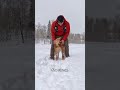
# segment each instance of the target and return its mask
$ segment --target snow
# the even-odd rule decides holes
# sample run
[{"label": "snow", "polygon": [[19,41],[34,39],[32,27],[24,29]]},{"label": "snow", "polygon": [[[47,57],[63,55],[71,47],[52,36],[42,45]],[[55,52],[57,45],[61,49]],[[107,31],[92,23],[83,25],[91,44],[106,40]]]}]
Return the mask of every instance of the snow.
[{"label": "snow", "polygon": [[35,90],[85,90],[85,44],[70,44],[69,49],[70,47],[70,57],[63,60],[62,61],[61,56],[60,54],[60,59],[58,61],[52,60],[49,59],[50,47],[51,47],[50,44],[43,44],[37,43],[35,46]]},{"label": "snow", "polygon": [[0,90],[15,90],[19,88],[26,88],[24,89],[28,88],[29,90],[33,90],[34,86],[34,77],[33,79],[34,71],[34,56],[33,58],[34,52],[34,45],[28,44],[23,44],[15,45],[15,43],[9,43],[7,44],[6,42],[6,45],[0,45],[0,58],[1,56],[0,63],[0,70],[2,73],[0,75]]},{"label": "snow", "polygon": [[86,57],[85,55],[86,61],[85,73],[86,75],[86,85],[87,83],[86,87],[87,89],[96,90],[120,90],[120,87],[118,87],[120,82],[119,78],[120,76],[120,67],[119,69],[120,65],[120,43],[118,42],[112,42],[114,43],[110,42],[105,43],[103,42],[86,42],[85,48],[86,52],[85,50]]}]

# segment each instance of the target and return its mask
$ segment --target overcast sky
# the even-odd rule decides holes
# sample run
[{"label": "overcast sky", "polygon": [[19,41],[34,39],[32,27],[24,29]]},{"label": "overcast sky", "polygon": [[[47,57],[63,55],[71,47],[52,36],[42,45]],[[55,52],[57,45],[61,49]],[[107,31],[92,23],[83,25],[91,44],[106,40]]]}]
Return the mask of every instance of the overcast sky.
[{"label": "overcast sky", "polygon": [[86,5],[85,3],[86,9],[86,15],[90,16],[99,17],[113,17],[118,14],[120,13],[120,9],[118,11],[117,7],[119,6],[120,7],[120,0],[86,0]]},{"label": "overcast sky", "polygon": [[49,20],[55,20],[59,14],[60,16],[61,14],[65,16],[66,19],[70,22],[71,28],[71,32],[74,33],[80,33],[85,32],[85,0],[35,0],[35,22],[37,25],[39,21],[43,26],[44,24],[47,25]]}]

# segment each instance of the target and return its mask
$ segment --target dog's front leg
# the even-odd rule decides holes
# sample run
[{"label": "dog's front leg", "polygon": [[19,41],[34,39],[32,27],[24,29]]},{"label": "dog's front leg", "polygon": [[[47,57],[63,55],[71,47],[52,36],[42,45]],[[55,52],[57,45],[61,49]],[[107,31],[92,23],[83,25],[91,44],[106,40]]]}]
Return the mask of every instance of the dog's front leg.
[{"label": "dog's front leg", "polygon": [[57,60],[58,60],[58,53],[56,51],[54,54],[54,59]]},{"label": "dog's front leg", "polygon": [[54,59],[53,60],[57,59],[56,58],[56,52],[54,50]]},{"label": "dog's front leg", "polygon": [[56,59],[57,61],[59,57],[59,53],[57,53],[56,55]]},{"label": "dog's front leg", "polygon": [[58,60],[59,58],[59,52],[58,54]]},{"label": "dog's front leg", "polygon": [[62,53],[62,60],[65,60],[65,55],[66,54]]}]

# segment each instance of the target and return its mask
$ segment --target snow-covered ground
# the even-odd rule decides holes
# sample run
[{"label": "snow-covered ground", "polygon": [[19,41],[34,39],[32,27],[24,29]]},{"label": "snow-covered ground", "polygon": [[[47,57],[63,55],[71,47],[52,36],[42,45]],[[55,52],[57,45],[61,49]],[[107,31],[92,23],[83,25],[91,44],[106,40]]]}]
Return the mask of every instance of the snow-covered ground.
[{"label": "snow-covered ground", "polygon": [[86,76],[85,74],[86,84],[86,89],[95,90],[120,90],[120,78],[119,80],[120,74],[120,43],[115,42],[111,43],[112,42],[107,43],[101,42],[86,42],[85,49],[85,72]]},{"label": "snow-covered ground", "polygon": [[35,90],[85,90],[85,44],[70,44],[70,57],[65,59],[64,61],[60,59],[58,61],[54,61],[49,59],[50,48],[50,44],[41,44],[39,43],[35,45]]},{"label": "snow-covered ground", "polygon": [[21,90],[26,90],[26,88],[30,90],[33,90],[34,88],[34,59],[34,43],[33,45],[29,44],[22,44],[16,45],[13,43],[7,43],[9,44],[5,43],[7,44],[0,44],[0,72],[1,70],[0,77],[0,90],[18,90],[18,88],[21,88]]}]

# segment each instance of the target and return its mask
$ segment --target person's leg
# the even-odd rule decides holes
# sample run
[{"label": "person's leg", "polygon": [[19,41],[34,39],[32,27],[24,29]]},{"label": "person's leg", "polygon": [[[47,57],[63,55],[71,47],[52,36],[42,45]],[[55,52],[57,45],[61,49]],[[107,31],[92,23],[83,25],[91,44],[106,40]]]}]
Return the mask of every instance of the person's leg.
[{"label": "person's leg", "polygon": [[65,56],[68,57],[69,57],[69,50],[68,39],[65,41]]},{"label": "person's leg", "polygon": [[50,59],[53,59],[54,61],[54,45],[52,40],[51,46],[50,55]]}]

